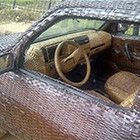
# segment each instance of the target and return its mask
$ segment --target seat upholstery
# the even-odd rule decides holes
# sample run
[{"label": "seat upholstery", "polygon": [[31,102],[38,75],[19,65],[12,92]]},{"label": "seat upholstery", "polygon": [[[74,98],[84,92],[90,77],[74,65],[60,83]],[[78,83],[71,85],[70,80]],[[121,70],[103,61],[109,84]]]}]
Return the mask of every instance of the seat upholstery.
[{"label": "seat upholstery", "polygon": [[1,140],[22,140],[17,138],[16,137],[9,134],[6,135],[1,138],[0,139]]},{"label": "seat upholstery", "polygon": [[128,96],[125,100],[120,103],[120,106],[128,108],[131,108],[133,106],[134,100],[136,96],[137,92],[134,93]]},{"label": "seat upholstery", "polygon": [[110,77],[106,82],[105,86],[105,90],[109,96],[115,103],[119,104],[124,107],[132,107],[134,99],[140,87],[140,78],[134,74],[129,72],[128,72],[123,71],[119,72]]},{"label": "seat upholstery", "polygon": [[1,132],[0,130],[0,138],[4,136],[6,133],[7,132]]}]

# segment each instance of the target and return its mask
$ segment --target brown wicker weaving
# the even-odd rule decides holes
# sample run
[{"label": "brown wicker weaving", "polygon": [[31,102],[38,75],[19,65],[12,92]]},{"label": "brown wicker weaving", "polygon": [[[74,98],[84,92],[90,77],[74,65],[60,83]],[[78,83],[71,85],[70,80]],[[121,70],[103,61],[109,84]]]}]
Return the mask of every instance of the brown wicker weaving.
[{"label": "brown wicker weaving", "polygon": [[139,89],[140,85],[140,78],[135,75],[135,74],[128,72],[120,71],[122,72],[119,72],[115,74],[107,80],[106,84],[105,85],[105,89],[108,94],[113,101],[119,104],[124,107],[132,107],[133,103],[133,101]]},{"label": "brown wicker weaving", "polygon": [[[12,64],[15,71],[10,71],[0,75],[0,128],[24,140],[140,140],[140,90],[137,94],[133,108],[129,109],[125,109],[116,105],[98,100],[84,94],[81,90],[51,78],[40,75],[35,75],[24,70],[20,67],[25,53],[22,53],[31,41],[40,33],[51,26],[56,22],[66,17],[71,17],[75,19],[76,17],[87,18],[92,18],[110,21],[114,20],[119,22],[122,21],[140,24],[139,8],[140,4],[139,0],[126,0],[128,1],[120,0],[91,0],[93,1],[87,0],[68,0],[48,10],[43,17],[24,33],[23,33],[19,39],[13,43],[9,43],[9,40],[5,41],[7,45],[0,45],[1,54],[7,53],[12,53],[14,57],[14,63]],[[124,76],[124,81],[126,85],[122,85],[125,89],[132,93],[137,93],[131,89],[131,84],[136,80],[130,80],[128,83]],[[121,88],[122,76],[118,81]],[[115,30],[111,27],[111,33],[114,33]],[[109,31],[108,25],[104,30]],[[93,38],[95,43],[96,43],[98,39]],[[139,48],[139,44],[133,46]],[[114,22],[111,23],[110,26],[114,24]],[[120,47],[124,48],[124,44]],[[99,39],[104,40],[104,37]]]},{"label": "brown wicker weaving", "polygon": [[131,108],[133,106],[135,97],[136,97],[137,92],[134,93],[128,96],[125,100],[120,103],[120,106],[128,108]]}]

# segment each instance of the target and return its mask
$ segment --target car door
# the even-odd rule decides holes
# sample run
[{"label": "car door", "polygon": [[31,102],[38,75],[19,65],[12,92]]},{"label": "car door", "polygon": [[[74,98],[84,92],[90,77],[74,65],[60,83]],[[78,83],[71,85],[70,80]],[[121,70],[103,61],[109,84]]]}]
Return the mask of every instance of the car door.
[{"label": "car door", "polygon": [[126,29],[118,29],[118,30],[117,34],[112,35],[112,43],[111,48],[106,51],[106,56],[107,60],[108,60],[116,64],[120,70],[125,70],[140,74],[140,40],[139,31],[139,27],[138,25],[130,24],[125,24],[126,28],[125,26]]}]

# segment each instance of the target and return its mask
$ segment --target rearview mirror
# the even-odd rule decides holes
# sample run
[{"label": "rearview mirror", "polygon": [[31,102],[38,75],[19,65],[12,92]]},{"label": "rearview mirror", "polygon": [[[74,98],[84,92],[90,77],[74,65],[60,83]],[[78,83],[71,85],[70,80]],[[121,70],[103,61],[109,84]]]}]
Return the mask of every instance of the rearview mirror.
[{"label": "rearview mirror", "polygon": [[129,25],[124,23],[118,23],[117,31],[124,34],[128,29],[129,27]]},{"label": "rearview mirror", "polygon": [[0,74],[1,74],[10,70],[13,69],[14,66],[13,63],[14,65],[13,56],[10,52],[9,54],[5,54],[0,56]]}]

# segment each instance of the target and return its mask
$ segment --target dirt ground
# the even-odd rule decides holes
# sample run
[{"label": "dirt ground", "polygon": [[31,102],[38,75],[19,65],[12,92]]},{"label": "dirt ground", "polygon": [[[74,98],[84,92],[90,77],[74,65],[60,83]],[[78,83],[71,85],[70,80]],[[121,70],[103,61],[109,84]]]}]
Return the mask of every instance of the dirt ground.
[{"label": "dirt ground", "polygon": [[22,22],[12,22],[10,23],[0,23],[0,36],[8,34],[16,33],[21,32],[23,32],[33,24],[33,22],[28,23]]},{"label": "dirt ground", "polygon": [[12,33],[23,32],[35,22],[33,21],[35,21],[42,16],[42,14],[33,12],[32,11],[22,10],[11,9],[3,8],[5,9],[0,9],[0,35],[10,34]]}]

